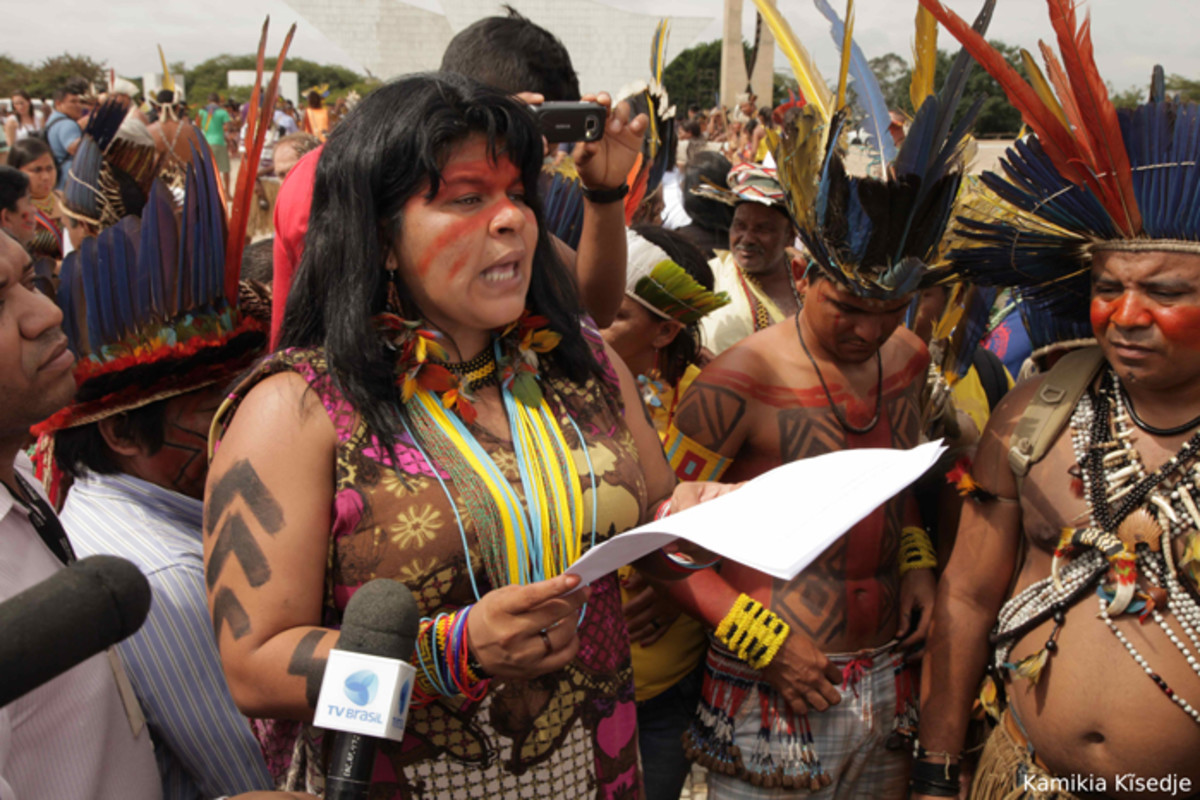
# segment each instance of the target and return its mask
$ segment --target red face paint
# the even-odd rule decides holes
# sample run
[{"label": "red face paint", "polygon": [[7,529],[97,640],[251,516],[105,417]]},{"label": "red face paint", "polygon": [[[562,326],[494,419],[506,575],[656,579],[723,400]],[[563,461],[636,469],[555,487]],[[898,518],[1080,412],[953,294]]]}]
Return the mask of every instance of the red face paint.
[{"label": "red face paint", "polygon": [[1193,349],[1200,349],[1200,307],[1193,305],[1165,307],[1157,308],[1153,314],[1156,323],[1163,335],[1168,341]]},{"label": "red face paint", "polygon": [[[416,265],[417,275],[423,279],[428,275],[432,263],[453,244],[474,232],[491,224],[497,214],[515,205],[506,196],[511,187],[520,180],[520,171],[506,158],[502,158],[497,164],[487,160],[475,160],[449,165],[442,173],[442,181],[437,194],[431,202],[422,195],[413,196],[406,205],[417,203],[432,205],[454,202],[460,196],[477,194],[485,200],[498,196],[503,198],[484,209],[450,225],[434,239],[420,256]],[[452,280],[467,265],[468,257],[464,254],[451,267],[447,276]],[[531,211],[528,221],[533,222]]]}]

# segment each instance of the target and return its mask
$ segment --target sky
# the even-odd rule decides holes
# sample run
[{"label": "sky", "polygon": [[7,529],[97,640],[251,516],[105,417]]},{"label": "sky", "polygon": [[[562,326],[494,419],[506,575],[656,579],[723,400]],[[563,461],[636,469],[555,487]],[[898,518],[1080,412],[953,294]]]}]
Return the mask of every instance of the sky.
[{"label": "sky", "polygon": [[[299,23],[291,54],[314,61],[336,63],[362,70],[354,55],[330,41],[281,0],[207,0],[183,4],[175,0],[114,0],[98,5],[92,0],[55,0],[52,13],[38,2],[8,3],[4,15],[7,36],[0,40],[0,51],[21,61],[34,62],[65,51],[88,55],[133,78],[157,70],[156,42],[162,45],[169,61],[192,65],[221,53],[245,54],[255,50],[264,16],[272,20],[268,52],[277,52],[288,24]],[[1146,86],[1154,63],[1162,63],[1168,72],[1200,80],[1200,49],[1194,44],[1200,32],[1200,2],[1193,0],[1091,0],[1079,3],[1081,10],[1092,12],[1096,56],[1100,72],[1117,90]],[[892,51],[910,59],[915,0],[857,0],[855,38],[869,58]],[[989,36],[1037,52],[1037,39],[1054,40],[1044,0],[999,0]],[[836,74],[837,57],[824,20],[808,0],[776,0],[780,9],[827,76]],[[723,0],[597,0],[613,8],[662,15],[710,16],[715,19],[695,43],[719,38]],[[973,18],[982,0],[943,0],[967,19]],[[753,37],[753,0],[744,0],[744,30]],[[455,0],[411,0],[410,4],[436,11]],[[953,40],[942,32],[941,49],[951,49]],[[777,69],[788,70],[786,59],[777,53]],[[509,0],[519,10],[521,0]],[[840,0],[830,0],[840,10]]]}]

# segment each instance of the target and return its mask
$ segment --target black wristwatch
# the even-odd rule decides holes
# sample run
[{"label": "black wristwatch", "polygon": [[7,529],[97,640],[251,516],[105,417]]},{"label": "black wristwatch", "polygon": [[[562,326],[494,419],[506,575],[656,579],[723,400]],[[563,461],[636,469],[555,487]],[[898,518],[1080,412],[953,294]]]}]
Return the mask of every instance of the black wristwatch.
[{"label": "black wristwatch", "polygon": [[585,186],[582,187],[582,193],[584,198],[589,202],[600,205],[613,203],[621,201],[628,195],[630,188],[627,182],[623,182],[619,187],[604,189],[590,189]]}]

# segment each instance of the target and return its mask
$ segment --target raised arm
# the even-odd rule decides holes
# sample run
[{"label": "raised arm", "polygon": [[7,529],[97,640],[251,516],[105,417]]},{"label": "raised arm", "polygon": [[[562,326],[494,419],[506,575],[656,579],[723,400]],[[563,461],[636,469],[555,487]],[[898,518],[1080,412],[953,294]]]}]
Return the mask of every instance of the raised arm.
[{"label": "raised arm", "polygon": [[[602,202],[585,199],[583,223],[575,259],[575,270],[584,307],[601,328],[612,324],[625,290],[626,255],[624,201]],[[632,118],[629,103],[619,103],[609,115],[604,135],[598,142],[578,144],[572,155],[584,186],[592,190],[618,189],[626,180],[641,151],[643,137],[648,126],[648,118],[644,113]],[[585,96],[582,100],[598,102],[607,107],[611,107],[611,98],[603,92],[598,96]]]}]

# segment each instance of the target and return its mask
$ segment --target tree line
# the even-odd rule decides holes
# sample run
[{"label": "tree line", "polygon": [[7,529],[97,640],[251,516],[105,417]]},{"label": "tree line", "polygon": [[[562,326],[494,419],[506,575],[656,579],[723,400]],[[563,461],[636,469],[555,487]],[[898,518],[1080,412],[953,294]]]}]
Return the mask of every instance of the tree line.
[{"label": "tree line", "polygon": [[[106,64],[83,55],[65,53],[45,59],[39,63],[24,63],[0,53],[0,97],[7,97],[20,88],[36,98],[50,98],[57,87],[73,76],[81,76],[101,90],[107,85],[109,70]],[[231,96],[240,101],[248,99],[251,87],[229,87],[226,76],[229,70],[254,70],[257,56],[222,54],[189,68],[181,62],[170,64],[171,74],[184,77],[189,103],[203,103],[211,92],[217,92],[223,97]],[[364,95],[376,82],[346,67],[323,64],[300,58],[287,58],[284,69],[297,72],[300,91],[313,86],[328,86],[331,97],[343,96],[353,89]],[[124,76],[117,73],[142,88],[141,76]],[[269,72],[274,68],[276,59],[268,58],[264,68]]]},{"label": "tree line", "polygon": [[[694,103],[706,109],[715,106],[718,101],[720,75],[721,39],[694,46],[682,52],[665,68],[663,82],[673,103],[682,110]],[[1021,115],[1008,101],[998,82],[981,68],[975,65],[967,82],[965,97],[969,101],[979,97],[985,98],[975,129],[978,136],[1012,137],[1022,128]],[[900,110],[911,116],[914,112],[909,96],[912,68],[908,59],[895,53],[888,53],[869,61],[890,108]],[[1189,101],[1200,101],[1200,80],[1192,80],[1176,74],[1166,79],[1167,91]],[[1147,100],[1150,76],[1146,75],[1146,88],[1131,88],[1117,93],[1109,86],[1110,95],[1117,107],[1133,107]],[[1019,47],[992,40],[992,45],[1023,77],[1027,77]],[[772,104],[776,105],[787,100],[789,89],[797,85],[790,73],[776,72]],[[953,58],[951,53],[939,50],[936,71],[936,85],[940,86],[950,68]],[[965,114],[970,102],[963,102],[958,113]]]}]

